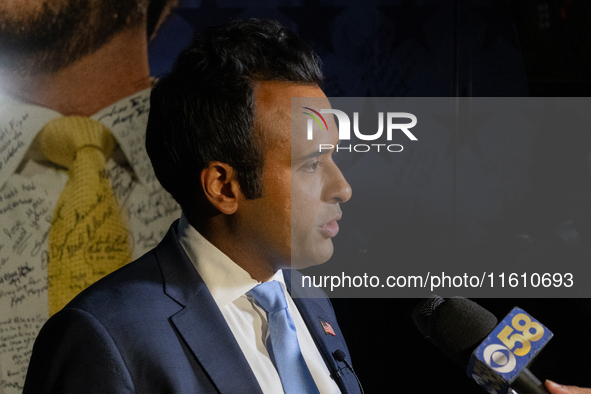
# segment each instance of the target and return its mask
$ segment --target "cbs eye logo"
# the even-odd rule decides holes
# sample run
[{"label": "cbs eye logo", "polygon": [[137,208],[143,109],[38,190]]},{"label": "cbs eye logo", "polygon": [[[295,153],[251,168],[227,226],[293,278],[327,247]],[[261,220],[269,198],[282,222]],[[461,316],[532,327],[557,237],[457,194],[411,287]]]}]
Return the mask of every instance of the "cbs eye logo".
[{"label": "cbs eye logo", "polygon": [[508,373],[514,370],[516,366],[516,358],[514,354],[506,347],[502,345],[498,344],[491,344],[485,348],[483,353],[483,357],[487,365],[495,371],[499,373]]}]

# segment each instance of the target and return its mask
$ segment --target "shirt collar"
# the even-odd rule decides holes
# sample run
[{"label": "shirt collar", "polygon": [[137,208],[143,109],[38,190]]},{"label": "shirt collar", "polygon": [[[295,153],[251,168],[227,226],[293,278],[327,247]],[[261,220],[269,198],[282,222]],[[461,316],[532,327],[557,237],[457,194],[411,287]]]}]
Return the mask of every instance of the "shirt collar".
[{"label": "shirt collar", "polygon": [[[251,278],[247,271],[235,263],[226,255],[201,235],[194,227],[190,225],[186,217],[183,212],[178,225],[178,236],[181,244],[208,288],[219,309],[233,302],[238,298],[246,293],[260,283],[256,280]],[[275,273],[271,280],[278,280],[284,287],[284,280],[281,269]]]},{"label": "shirt collar", "polygon": [[[144,184],[148,185],[156,181],[150,161],[145,148],[145,130],[148,118],[150,89],[146,89],[123,99],[103,109],[89,118],[103,122],[110,129],[138,178]],[[58,112],[9,97],[0,95],[0,189],[17,169],[36,136],[46,123],[62,115]]]}]

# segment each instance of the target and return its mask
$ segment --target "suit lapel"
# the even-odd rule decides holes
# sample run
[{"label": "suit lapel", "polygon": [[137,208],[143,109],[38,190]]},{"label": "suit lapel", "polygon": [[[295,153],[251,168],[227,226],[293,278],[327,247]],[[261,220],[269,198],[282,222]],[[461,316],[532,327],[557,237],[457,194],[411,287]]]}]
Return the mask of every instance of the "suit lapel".
[{"label": "suit lapel", "polygon": [[244,393],[262,393],[255,376],[220,311],[208,292],[207,296],[197,297],[182,310],[172,317],[172,321],[181,336],[220,392],[225,394]]},{"label": "suit lapel", "polygon": [[164,279],[164,292],[184,308],[172,316],[171,320],[180,335],[219,392],[224,394],[245,393],[263,393],[249,365],[224,318],[203,281],[182,247],[179,243],[175,234],[176,222],[171,228],[165,238],[156,250],[157,255]]}]

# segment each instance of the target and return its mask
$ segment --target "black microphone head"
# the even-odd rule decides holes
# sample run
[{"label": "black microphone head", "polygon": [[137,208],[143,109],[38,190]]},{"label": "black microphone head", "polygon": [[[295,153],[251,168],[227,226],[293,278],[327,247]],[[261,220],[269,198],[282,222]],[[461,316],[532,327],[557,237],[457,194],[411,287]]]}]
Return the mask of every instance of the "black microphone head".
[{"label": "black microphone head", "polygon": [[444,299],[436,295],[432,295],[431,297],[422,301],[413,309],[412,314],[412,318],[414,323],[419,330],[425,338],[429,338],[429,320],[435,309],[445,301]]},{"label": "black microphone head", "polygon": [[[492,331],[496,326],[498,321],[494,315],[471,300],[459,297],[455,297],[442,301],[435,299],[427,302],[423,301],[426,305],[421,308],[426,311],[416,324],[421,332],[449,356],[461,365],[467,365],[472,352]],[[433,307],[429,312],[429,305]]]},{"label": "black microphone head", "polygon": [[340,349],[337,349],[337,350],[333,352],[333,357],[334,357],[336,361],[343,362],[346,360],[346,355],[344,351]]},{"label": "black microphone head", "polygon": [[467,365],[472,352],[492,331],[496,326],[498,322],[497,318],[491,313],[476,303],[468,299],[457,297],[459,298],[450,298],[440,305],[433,313],[429,321],[429,331],[431,341],[456,361],[463,365]]}]

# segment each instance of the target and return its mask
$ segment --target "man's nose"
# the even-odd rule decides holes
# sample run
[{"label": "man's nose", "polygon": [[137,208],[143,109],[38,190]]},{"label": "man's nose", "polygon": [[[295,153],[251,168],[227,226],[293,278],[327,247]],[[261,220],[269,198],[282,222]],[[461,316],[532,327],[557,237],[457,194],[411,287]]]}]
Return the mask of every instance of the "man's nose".
[{"label": "man's nose", "polygon": [[338,167],[333,162],[332,167],[325,185],[324,192],[324,200],[328,202],[332,202],[343,203],[347,201],[351,198],[352,192],[351,187]]}]

